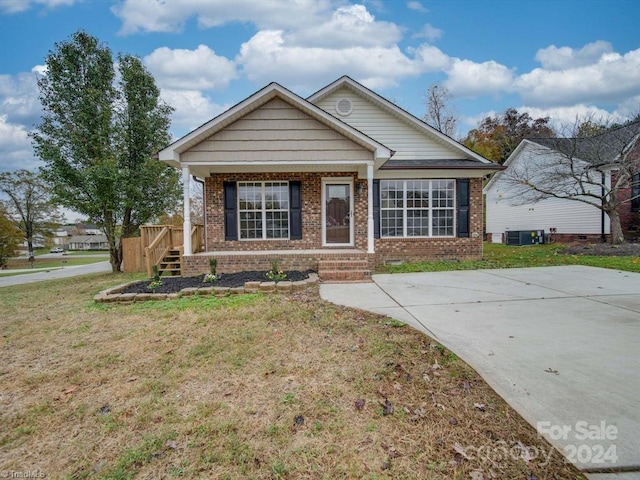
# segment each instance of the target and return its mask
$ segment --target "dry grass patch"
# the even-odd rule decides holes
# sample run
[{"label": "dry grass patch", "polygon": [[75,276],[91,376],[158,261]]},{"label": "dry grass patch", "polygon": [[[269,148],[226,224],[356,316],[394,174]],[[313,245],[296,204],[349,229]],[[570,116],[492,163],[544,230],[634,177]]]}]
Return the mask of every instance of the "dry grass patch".
[{"label": "dry grass patch", "polygon": [[110,274],[0,289],[2,364],[0,368],[0,471],[40,470],[51,478],[83,479],[174,478],[289,478],[576,479],[582,477],[470,369],[457,357],[422,334],[390,319],[322,302],[315,289],[291,295],[247,295],[222,298],[195,296],[172,301],[134,304],[94,304],[90,300],[95,293],[115,283]]}]

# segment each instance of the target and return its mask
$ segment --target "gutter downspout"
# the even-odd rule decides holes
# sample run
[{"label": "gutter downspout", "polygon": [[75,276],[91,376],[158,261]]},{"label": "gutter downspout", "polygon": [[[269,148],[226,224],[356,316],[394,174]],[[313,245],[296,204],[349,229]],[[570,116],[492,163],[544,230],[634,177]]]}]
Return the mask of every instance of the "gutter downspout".
[{"label": "gutter downspout", "polygon": [[194,175],[192,177],[194,181],[202,185],[203,203],[202,207],[203,225],[204,233],[203,231],[204,239],[204,247],[206,251],[207,245],[206,212],[206,195],[205,182]]}]

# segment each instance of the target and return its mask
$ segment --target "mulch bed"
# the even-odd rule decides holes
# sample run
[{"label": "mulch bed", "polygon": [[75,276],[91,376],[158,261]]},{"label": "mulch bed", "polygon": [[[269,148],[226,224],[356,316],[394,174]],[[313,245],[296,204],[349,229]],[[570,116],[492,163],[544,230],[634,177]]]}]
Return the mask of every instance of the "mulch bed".
[{"label": "mulch bed", "polygon": [[620,245],[613,245],[609,243],[605,243],[587,244],[567,246],[559,251],[560,254],[579,255],[617,256],[640,256],[640,243],[634,242],[635,243],[628,242]]},{"label": "mulch bed", "polygon": [[[162,285],[156,288],[155,293],[177,293],[186,288],[195,288],[212,286],[217,287],[229,287],[231,288],[244,286],[245,282],[266,282],[270,281],[266,276],[264,271],[245,271],[236,273],[218,274],[218,278],[215,282],[209,283],[203,282],[204,275],[189,277],[161,277]],[[128,286],[122,293],[150,293],[148,286],[151,282],[151,280]],[[286,271],[286,281],[299,281],[307,279],[312,271]]]}]

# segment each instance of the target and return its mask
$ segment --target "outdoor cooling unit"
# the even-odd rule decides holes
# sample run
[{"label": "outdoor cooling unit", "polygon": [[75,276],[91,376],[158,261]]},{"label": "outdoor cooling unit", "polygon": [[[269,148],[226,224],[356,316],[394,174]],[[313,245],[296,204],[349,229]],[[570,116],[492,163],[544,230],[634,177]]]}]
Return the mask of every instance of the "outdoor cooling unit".
[{"label": "outdoor cooling unit", "polygon": [[506,231],[505,234],[506,244],[515,246],[536,245],[545,243],[545,236],[543,230],[523,230],[521,231]]}]

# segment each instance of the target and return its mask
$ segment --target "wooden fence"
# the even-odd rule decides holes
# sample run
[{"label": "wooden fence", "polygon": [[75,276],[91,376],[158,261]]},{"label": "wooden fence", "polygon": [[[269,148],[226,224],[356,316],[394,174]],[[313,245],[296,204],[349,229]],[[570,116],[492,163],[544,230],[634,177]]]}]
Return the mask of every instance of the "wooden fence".
[{"label": "wooden fence", "polygon": [[141,272],[146,271],[146,267],[144,257],[144,250],[142,247],[142,241],[141,237],[135,237],[131,238],[122,238],[123,262],[122,268],[124,272],[129,273]]}]

